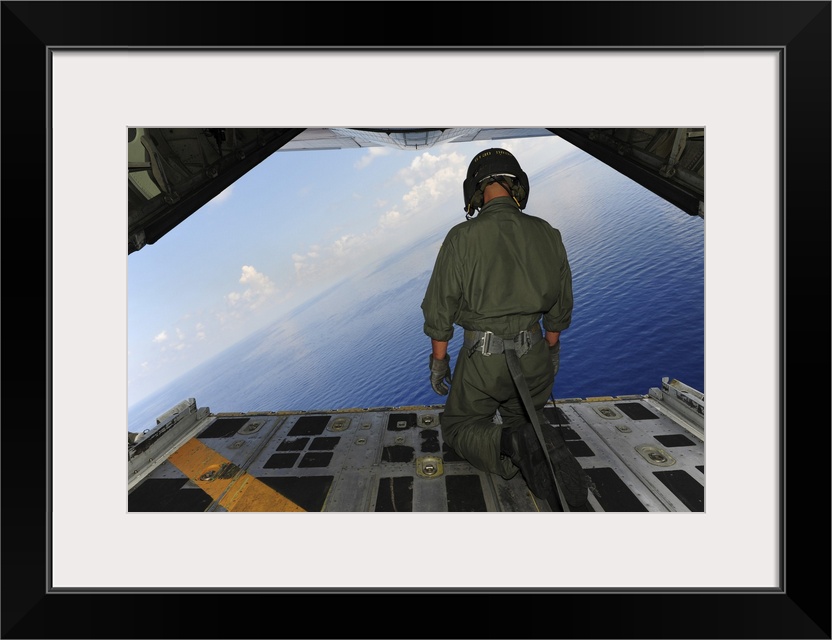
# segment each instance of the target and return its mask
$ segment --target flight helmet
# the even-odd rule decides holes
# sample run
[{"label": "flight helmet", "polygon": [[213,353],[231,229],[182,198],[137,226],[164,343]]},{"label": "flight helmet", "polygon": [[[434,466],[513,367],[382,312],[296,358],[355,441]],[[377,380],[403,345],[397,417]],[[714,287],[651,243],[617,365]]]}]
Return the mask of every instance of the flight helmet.
[{"label": "flight helmet", "polygon": [[516,159],[509,151],[499,148],[491,148],[478,153],[470,163],[463,185],[465,211],[469,219],[473,215],[472,210],[479,210],[483,204],[483,189],[492,182],[497,181],[506,186],[520,208],[523,209],[527,203],[529,191],[529,182],[527,176]]}]

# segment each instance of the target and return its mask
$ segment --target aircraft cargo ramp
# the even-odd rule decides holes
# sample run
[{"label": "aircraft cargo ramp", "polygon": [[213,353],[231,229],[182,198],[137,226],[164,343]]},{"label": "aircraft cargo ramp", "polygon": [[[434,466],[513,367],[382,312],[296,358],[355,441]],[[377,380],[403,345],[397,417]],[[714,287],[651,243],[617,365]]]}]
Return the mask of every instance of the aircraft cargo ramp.
[{"label": "aircraft cargo ramp", "polygon": [[[519,473],[509,481],[474,468],[444,443],[440,427],[444,405],[294,412],[212,413],[189,398],[158,418],[157,425],[140,434],[130,434],[128,446],[128,510],[134,512],[304,511],[309,512],[510,512],[550,511],[548,504],[534,497]],[[704,395],[682,383],[664,378],[661,387],[640,395],[550,401],[544,411],[550,424],[559,426],[569,447],[596,486],[589,498],[594,512],[704,512]]]}]

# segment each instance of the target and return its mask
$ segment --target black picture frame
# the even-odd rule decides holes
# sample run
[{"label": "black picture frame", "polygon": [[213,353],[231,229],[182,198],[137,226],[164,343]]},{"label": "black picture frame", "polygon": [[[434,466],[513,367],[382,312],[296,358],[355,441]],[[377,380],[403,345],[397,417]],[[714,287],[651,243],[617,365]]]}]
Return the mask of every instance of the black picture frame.
[{"label": "black picture frame", "polygon": [[[394,3],[240,2],[186,2],[18,2],[2,2],[2,203],[4,207],[3,333],[7,348],[4,363],[2,452],[2,638],[223,637],[411,637],[734,638],[830,638],[830,431],[827,376],[817,377],[815,359],[827,362],[829,330],[830,158],[830,2],[655,2],[399,3]],[[771,49],[781,52],[783,92],[781,259],[781,447],[783,451],[781,589],[729,593],[688,589],[670,593],[491,593],[352,590],[348,592],[261,593],[54,593],[49,590],[50,459],[46,454],[50,430],[49,311],[48,265],[51,242],[49,230],[49,51],[58,48],[100,49],[133,47],[322,47],[493,49],[497,40],[500,47],[644,48]],[[507,29],[495,35],[490,11],[499,9]],[[484,561],[510,561],[510,542],[502,555]]]}]

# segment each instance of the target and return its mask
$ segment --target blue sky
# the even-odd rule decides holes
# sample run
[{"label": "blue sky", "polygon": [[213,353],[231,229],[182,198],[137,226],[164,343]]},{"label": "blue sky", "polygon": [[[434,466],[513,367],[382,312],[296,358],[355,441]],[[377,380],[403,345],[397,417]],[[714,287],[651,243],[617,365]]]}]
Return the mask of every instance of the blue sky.
[{"label": "blue sky", "polygon": [[[555,136],[494,142],[450,143],[423,151],[386,148],[326,151],[276,152],[158,241],[128,256],[128,406],[138,401],[363,267],[381,260],[427,234],[464,221],[462,185],[470,159],[482,149],[498,146],[512,150],[528,175],[575,148]],[[535,193],[532,189],[528,207],[533,207]]]}]

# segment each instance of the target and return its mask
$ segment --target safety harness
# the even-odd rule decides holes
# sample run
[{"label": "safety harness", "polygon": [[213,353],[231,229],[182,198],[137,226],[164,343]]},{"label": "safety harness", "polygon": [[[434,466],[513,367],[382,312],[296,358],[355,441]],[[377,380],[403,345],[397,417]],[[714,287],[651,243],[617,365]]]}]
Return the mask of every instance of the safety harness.
[{"label": "safety harness", "polygon": [[542,449],[564,511],[570,511],[569,507],[553,467],[528,387],[520,365],[519,358],[525,355],[536,344],[544,338],[540,325],[536,324],[533,328],[521,332],[511,339],[504,339],[494,334],[490,331],[481,331],[465,330],[463,346],[468,349],[469,356],[478,351],[487,356],[504,353],[513,380],[526,409]]}]

